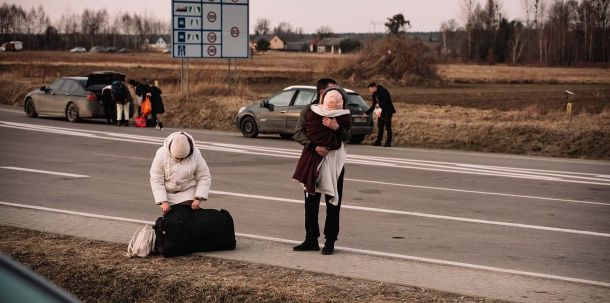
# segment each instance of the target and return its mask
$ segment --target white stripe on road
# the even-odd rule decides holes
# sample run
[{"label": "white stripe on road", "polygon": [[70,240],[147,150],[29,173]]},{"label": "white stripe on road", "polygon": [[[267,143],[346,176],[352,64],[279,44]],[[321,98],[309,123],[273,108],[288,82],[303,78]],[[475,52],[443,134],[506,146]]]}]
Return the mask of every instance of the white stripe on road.
[{"label": "white stripe on road", "polygon": [[30,172],[37,173],[55,175],[64,176],[78,178],[88,178],[91,177],[87,175],[83,175],[67,173],[51,171],[32,169],[17,167],[5,166],[0,168],[3,169]]},{"label": "white stripe on road", "polygon": [[[610,233],[605,233],[579,230],[559,228],[506,222],[467,218],[423,213],[419,212],[413,212],[397,210],[358,206],[342,204],[341,207],[345,209],[349,209],[374,212],[422,217],[436,219],[447,220],[471,223],[484,224],[520,228],[558,232],[576,234],[581,234],[591,236],[610,237]],[[238,193],[211,190],[210,193],[222,195],[236,196],[244,198],[274,201],[289,203],[296,203],[300,204],[304,203],[303,200],[292,199],[276,197]],[[323,202],[321,205],[325,205]]]},{"label": "white stripe on road", "polygon": [[415,185],[396,183],[367,180],[346,178],[345,177],[345,181],[359,182],[402,187],[407,187],[414,188],[435,190],[468,193],[486,195],[490,195],[511,197],[542,200],[557,201],[575,203],[598,205],[610,206],[610,203],[588,201],[578,200],[564,199],[534,196],[521,195],[481,191],[465,190],[449,188],[436,187]]},{"label": "white stripe on road", "polygon": [[[354,248],[340,246],[336,246],[337,250],[345,251],[382,257],[387,257],[405,260],[422,262],[478,270],[519,275],[523,276],[547,279],[585,284],[606,287],[610,287],[610,283],[599,281],[590,280],[554,275],[495,267],[429,258],[377,251]],[[85,217],[135,223],[144,224],[154,224],[154,222],[150,221],[120,217],[101,215],[89,213],[50,208],[31,205],[27,205],[5,202],[0,201],[0,205],[11,207],[37,210]],[[301,242],[295,240],[241,233],[236,233],[236,236],[241,237],[290,244],[296,244]]]},{"label": "white stripe on road", "polygon": [[[558,182],[610,186],[610,176],[606,174],[573,172],[518,168],[483,165],[476,165],[464,163],[452,162],[430,161],[399,158],[369,156],[353,154],[348,154],[347,163],[353,164],[419,170],[489,176]],[[164,138],[128,134],[47,126],[4,121],[0,121],[0,127],[12,128],[92,138],[158,145],[162,144]],[[228,152],[271,157],[299,158],[301,150],[257,146],[198,141],[196,145],[199,149],[223,152]]]}]

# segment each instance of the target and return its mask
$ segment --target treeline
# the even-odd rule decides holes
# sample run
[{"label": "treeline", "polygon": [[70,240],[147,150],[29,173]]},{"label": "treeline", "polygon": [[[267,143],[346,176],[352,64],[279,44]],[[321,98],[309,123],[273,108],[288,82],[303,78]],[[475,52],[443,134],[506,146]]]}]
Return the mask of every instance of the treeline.
[{"label": "treeline", "polygon": [[510,21],[502,16],[502,0],[485,0],[484,7],[475,0],[462,0],[465,26],[461,26],[453,19],[441,25],[442,38],[440,52],[443,57],[466,61],[485,62],[492,64],[497,62],[513,64],[526,63],[539,63],[554,66],[570,66],[575,64],[608,63],[610,58],[610,0],[554,0],[550,1],[540,0],[521,0],[525,18]]},{"label": "treeline", "polygon": [[96,45],[113,46],[119,48],[125,47],[136,50],[144,49],[147,45],[143,45],[144,40],[162,35],[167,36],[170,30],[170,26],[168,22],[161,21],[154,17],[145,15],[122,13],[112,16],[105,10],[92,10],[86,9],[81,13],[65,14],[56,22],[51,22],[41,5],[26,11],[19,5],[9,5],[5,3],[0,8],[0,41],[4,42],[12,40],[23,41],[25,49],[63,49],[81,46],[89,48]]}]

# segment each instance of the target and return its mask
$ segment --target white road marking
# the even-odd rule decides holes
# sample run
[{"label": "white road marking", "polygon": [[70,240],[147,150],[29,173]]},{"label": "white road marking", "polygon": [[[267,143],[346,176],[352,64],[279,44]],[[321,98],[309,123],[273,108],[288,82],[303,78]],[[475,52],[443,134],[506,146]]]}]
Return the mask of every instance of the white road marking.
[{"label": "white road marking", "polygon": [[[377,166],[419,170],[501,177],[558,182],[610,186],[610,175],[574,172],[545,170],[505,167],[436,161],[426,161],[422,160],[349,154],[346,162],[351,164]],[[4,121],[0,121],[0,126],[10,128],[93,138],[139,143],[158,145],[162,144],[164,138],[118,133],[47,126]],[[198,141],[195,146],[203,150],[207,150],[273,157],[296,158],[300,156],[301,151],[299,150],[258,146],[220,143],[203,141]]]},{"label": "white road marking", "polygon": [[107,157],[122,158],[137,160],[150,161],[152,160],[150,158],[136,157],[129,156],[117,155],[101,153],[89,153],[91,154],[103,156]]},{"label": "white road marking", "polygon": [[492,192],[479,191],[456,189],[452,188],[448,188],[425,186],[406,184],[396,183],[377,181],[357,179],[346,178],[343,180],[347,181],[367,183],[395,186],[400,187],[406,187],[432,190],[447,191],[467,193],[485,195],[490,195],[512,197],[519,198],[532,199],[576,203],[607,206],[610,206],[610,203],[587,201],[579,200],[563,199],[546,197],[534,196],[511,194]]},{"label": "white road marking", "polygon": [[71,177],[78,178],[87,178],[91,177],[87,175],[83,175],[67,173],[51,171],[32,169],[18,167],[4,166],[5,167],[0,167],[0,168],[5,169],[12,170],[29,172],[45,174],[55,175]]},{"label": "white road marking", "polygon": [[[356,206],[354,205],[342,204],[340,208],[382,213],[404,215],[428,218],[463,222],[501,226],[557,232],[586,235],[591,236],[610,237],[610,233],[605,233],[579,230],[541,226],[525,224],[507,222],[468,218],[415,212],[379,208]],[[239,193],[211,190],[210,193],[222,195],[227,195],[251,199],[255,199],[291,203],[296,203],[300,204],[304,203],[303,200],[292,199],[268,196]],[[320,204],[323,206],[326,204],[322,203]]]},{"label": "white road marking", "polygon": [[[519,275],[523,276],[547,279],[585,284],[606,287],[610,287],[610,283],[605,282],[540,273],[524,271],[488,266],[459,262],[399,254],[339,246],[335,246],[337,250],[345,251],[382,257],[387,257],[405,260],[422,262],[478,270]],[[4,202],[0,201],[0,205],[10,207],[29,209],[93,218],[143,224],[147,224],[154,225],[155,222],[151,221],[112,216],[101,215],[89,213],[65,210],[38,206]],[[301,242],[295,240],[241,233],[236,233],[236,236],[241,237],[288,244],[296,244]]]}]

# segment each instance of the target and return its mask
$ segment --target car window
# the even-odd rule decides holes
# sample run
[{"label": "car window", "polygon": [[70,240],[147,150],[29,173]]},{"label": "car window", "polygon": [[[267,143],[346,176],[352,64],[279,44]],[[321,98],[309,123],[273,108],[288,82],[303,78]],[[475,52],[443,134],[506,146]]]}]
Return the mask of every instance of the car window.
[{"label": "car window", "polygon": [[275,106],[287,106],[289,105],[291,101],[295,91],[291,90],[287,91],[284,91],[270,98],[268,102],[269,104],[273,104]]},{"label": "car window", "polygon": [[58,91],[59,91],[64,82],[64,80],[60,79],[58,80],[57,80],[47,87],[50,88],[51,90]]},{"label": "car window", "polygon": [[347,108],[350,109],[354,110],[365,111],[369,109],[369,107],[361,96],[362,95],[356,94],[348,94],[348,101]]},{"label": "car window", "polygon": [[71,92],[75,92],[78,88],[79,85],[74,81],[70,80],[66,80],[61,89],[62,91]]},{"label": "car window", "polygon": [[296,106],[301,106],[310,104],[313,100],[314,95],[316,94],[315,91],[301,90],[299,90],[293,105]]}]

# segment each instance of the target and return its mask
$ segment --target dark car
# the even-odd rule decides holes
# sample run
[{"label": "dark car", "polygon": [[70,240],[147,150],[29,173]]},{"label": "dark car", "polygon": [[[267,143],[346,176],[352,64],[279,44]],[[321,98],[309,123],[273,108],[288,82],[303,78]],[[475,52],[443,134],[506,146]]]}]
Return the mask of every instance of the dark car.
[{"label": "dark car", "polygon": [[106,86],[112,84],[115,78],[125,81],[125,75],[121,73],[110,71],[92,72],[88,77],[65,77],[56,80],[48,86],[44,86],[27,94],[24,101],[24,111],[28,117],[36,117],[40,115],[65,116],[69,122],[76,122],[81,118],[104,118],[105,116],[101,97],[102,89]]},{"label": "dark car", "polygon": [[[317,99],[317,94],[316,87],[312,86],[290,86],[261,102],[240,108],[236,116],[235,121],[237,127],[242,132],[243,136],[253,138],[259,134],[278,134],[283,138],[291,138],[298,120],[300,112],[303,108]],[[361,143],[367,135],[371,134],[373,129],[373,121],[370,116],[366,117],[361,116],[370,108],[357,92],[347,89],[348,97],[347,108],[350,110],[352,118],[352,126],[350,140],[351,143]]]},{"label": "dark car", "polygon": [[79,302],[76,298],[62,289],[19,263],[10,257],[0,254],[0,302],[29,302],[52,303],[75,303]]}]

